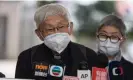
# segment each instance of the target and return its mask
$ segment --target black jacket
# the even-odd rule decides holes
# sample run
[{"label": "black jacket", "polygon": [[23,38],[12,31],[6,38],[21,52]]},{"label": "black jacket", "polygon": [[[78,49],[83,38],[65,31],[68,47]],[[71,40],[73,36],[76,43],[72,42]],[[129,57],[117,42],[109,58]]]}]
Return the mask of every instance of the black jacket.
[{"label": "black jacket", "polygon": [[120,61],[123,68],[124,74],[124,80],[133,80],[133,63],[130,62],[126,60],[122,57],[121,61]]},{"label": "black jacket", "polygon": [[[77,70],[79,67],[80,62],[85,61],[88,63],[88,69],[91,70],[93,66],[94,67],[106,67],[107,65],[106,57],[102,55],[98,56],[94,51],[82,45],[76,43],[70,42],[67,47],[60,55],[61,57],[61,61],[66,65],[65,74],[65,75],[72,76],[77,76]],[[39,45],[38,45],[36,50],[34,54],[33,55],[32,50],[33,48],[28,49],[24,51],[19,55],[17,63],[16,70],[15,78],[32,78],[36,77],[34,75],[33,63],[36,62],[41,63],[39,62],[44,62],[50,64],[55,64],[55,60],[54,58],[53,51],[43,44]],[[85,51],[81,50],[80,46],[81,47],[84,48]],[[83,53],[84,51],[85,53],[85,54]]]}]

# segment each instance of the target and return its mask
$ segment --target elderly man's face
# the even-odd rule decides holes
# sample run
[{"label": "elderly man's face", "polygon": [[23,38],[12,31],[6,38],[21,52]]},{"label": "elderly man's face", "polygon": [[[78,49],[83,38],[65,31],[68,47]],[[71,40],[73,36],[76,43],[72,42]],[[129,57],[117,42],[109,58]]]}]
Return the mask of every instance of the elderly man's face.
[{"label": "elderly man's face", "polygon": [[73,27],[72,23],[69,24],[68,20],[67,20],[62,16],[48,16],[45,21],[41,23],[39,27],[36,31],[37,34],[42,41],[46,36],[47,36],[51,34],[58,33],[64,33],[64,32],[69,34],[69,36],[72,32],[72,27]]}]

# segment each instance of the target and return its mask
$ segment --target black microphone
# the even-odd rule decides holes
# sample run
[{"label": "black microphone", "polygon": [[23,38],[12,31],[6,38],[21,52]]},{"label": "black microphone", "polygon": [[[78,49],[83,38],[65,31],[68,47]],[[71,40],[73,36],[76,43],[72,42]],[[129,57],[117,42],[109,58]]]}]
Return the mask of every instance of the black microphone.
[{"label": "black microphone", "polygon": [[58,65],[62,65],[63,63],[63,61],[61,59],[61,55],[59,54],[54,54],[54,57],[53,62]]},{"label": "black microphone", "polygon": [[97,56],[98,60],[100,66],[98,67],[102,67],[100,68],[108,66],[108,58],[105,54],[98,52],[98,58]]},{"label": "black microphone", "polygon": [[77,72],[77,77],[78,75],[79,80],[91,80],[91,73],[89,69],[88,71],[88,63],[85,61],[83,61],[79,63],[79,68]]},{"label": "black microphone", "polygon": [[45,62],[34,62],[33,65],[33,71],[34,79],[39,80],[47,80],[48,76],[49,72],[48,74],[49,68],[49,64],[48,64]]},{"label": "black microphone", "polygon": [[4,78],[6,76],[4,74],[0,72],[0,78]]},{"label": "black microphone", "polygon": [[123,69],[119,61],[111,61],[109,64],[109,71],[108,69],[109,73],[109,79],[112,80],[124,80],[124,74]]},{"label": "black microphone", "polygon": [[61,59],[61,58],[60,54],[54,54],[54,58],[51,60],[55,63],[49,65],[49,73],[48,80],[62,80],[64,75],[66,66]]},{"label": "black microphone", "polygon": [[85,61],[83,61],[79,63],[79,70],[88,70],[88,63]]}]

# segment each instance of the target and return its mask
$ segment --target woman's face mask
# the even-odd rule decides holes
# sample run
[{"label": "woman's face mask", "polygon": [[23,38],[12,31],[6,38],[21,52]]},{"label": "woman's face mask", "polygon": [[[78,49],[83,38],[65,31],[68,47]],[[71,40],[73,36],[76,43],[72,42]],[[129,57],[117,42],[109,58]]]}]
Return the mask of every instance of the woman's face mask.
[{"label": "woman's face mask", "polygon": [[108,56],[116,56],[117,54],[120,50],[120,41],[116,43],[112,43],[109,38],[105,41],[103,43],[102,41],[98,41],[98,51],[101,53],[103,53],[107,55]]}]

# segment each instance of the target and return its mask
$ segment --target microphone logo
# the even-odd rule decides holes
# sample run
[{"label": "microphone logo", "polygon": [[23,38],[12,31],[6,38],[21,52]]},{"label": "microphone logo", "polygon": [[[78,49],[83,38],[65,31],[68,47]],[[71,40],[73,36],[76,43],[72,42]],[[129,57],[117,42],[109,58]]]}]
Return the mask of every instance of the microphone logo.
[{"label": "microphone logo", "polygon": [[41,64],[39,65],[35,65],[35,69],[37,69],[41,71],[47,70],[48,68],[49,67]]},{"label": "microphone logo", "polygon": [[77,73],[79,80],[91,80],[91,71],[89,70],[78,70],[78,75]]},{"label": "microphone logo", "polygon": [[52,65],[50,68],[50,75],[56,77],[62,77],[63,75],[63,68],[60,66]]},{"label": "microphone logo", "polygon": [[109,79],[112,80],[123,80],[124,78],[124,74],[123,69],[120,62],[118,61],[111,61],[109,64],[109,69],[108,67],[109,75]]},{"label": "microphone logo", "polygon": [[48,70],[49,66],[45,63],[36,63],[38,62],[34,63],[34,75],[36,76],[47,77],[48,73]]},{"label": "microphone logo", "polygon": [[112,69],[112,72],[114,76],[123,75],[123,71],[122,67],[116,67]]},{"label": "microphone logo", "polygon": [[92,70],[92,80],[107,80],[107,70],[105,68],[101,68],[93,67]]}]

